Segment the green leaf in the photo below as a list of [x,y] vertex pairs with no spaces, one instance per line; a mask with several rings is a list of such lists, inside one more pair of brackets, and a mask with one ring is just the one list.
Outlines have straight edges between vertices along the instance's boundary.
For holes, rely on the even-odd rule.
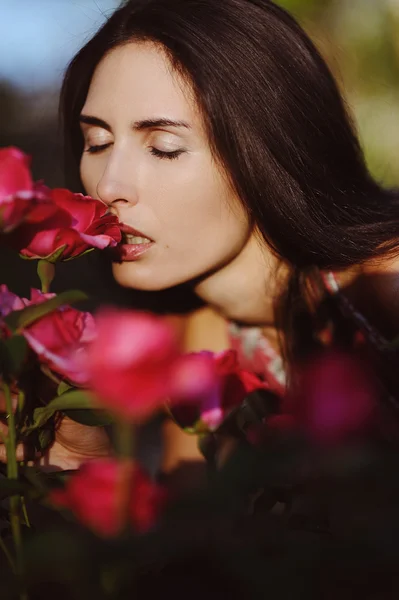
[[48,405],[41,407],[35,409],[33,415],[33,423],[23,431],[24,433],[28,433],[44,425],[56,412],[60,411],[82,409],[91,409],[94,405],[94,396],[85,391],[75,389],[71,391],[68,391],[52,400]]
[[62,293],[40,304],[28,307],[19,311],[14,311],[5,318],[6,325],[14,332],[18,332],[44,316],[56,310],[62,306],[72,304],[81,301],[87,300],[87,295],[79,290],[70,290]]
[[64,259],[64,262],[68,262],[77,258],[79,258],[95,250],[94,246],[93,248],[89,248],[77,256],[74,256]]
[[92,426],[99,427],[109,425],[114,423],[115,419],[108,413],[102,410],[77,409],[73,410],[65,410],[62,412],[72,420],[81,424],[88,426]]
[[47,428],[48,429],[44,428],[38,432],[38,441],[40,448],[42,451],[46,450],[53,440],[53,434],[51,430]]
[[57,395],[59,396],[63,394],[67,391],[74,388],[70,384],[65,381],[61,381],[57,389]]
[[15,376],[19,373],[27,356],[28,346],[23,336],[13,336],[6,340],[0,340],[0,374],[7,378]]
[[28,350],[28,345],[24,337],[20,335],[16,335],[11,337],[5,341],[5,346],[8,356],[10,367],[11,372],[15,374],[19,372],[26,358]]
[[43,260],[48,262],[53,263],[57,262],[59,258],[60,258],[64,251],[67,246],[68,245],[64,244],[53,253],[45,257],[28,257],[21,254],[19,254],[20,258],[27,260]]
[[25,495],[28,490],[31,487],[27,484],[15,479],[10,479],[2,478],[0,481],[0,499],[6,498],[10,496],[19,495]]
[[55,263],[61,258],[64,251],[67,246],[68,245],[64,244],[57,250],[52,254],[44,258],[44,260],[54,264]]

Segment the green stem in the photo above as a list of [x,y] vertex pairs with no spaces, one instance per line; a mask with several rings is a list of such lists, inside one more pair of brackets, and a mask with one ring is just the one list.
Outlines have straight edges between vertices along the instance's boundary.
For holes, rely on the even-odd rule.
[[116,447],[117,455],[122,458],[132,458],[134,453],[134,431],[133,427],[130,423],[119,420],[116,425],[116,438],[115,443]]
[[15,574],[17,570],[16,566],[10,552],[9,551],[4,541],[0,535],[0,546],[4,553],[10,565],[11,569]]
[[18,400],[17,404],[18,410],[18,412],[20,415],[24,407],[25,401],[25,394],[21,389],[18,394]]
[[20,499],[22,511],[25,523],[29,529],[31,526],[30,521],[29,519],[24,496],[21,496]]
[[[6,443],[7,455],[7,477],[10,479],[18,479],[18,466],[16,456],[16,438],[15,419],[12,404],[12,400],[10,387],[3,382],[3,387],[6,400],[6,407],[8,418],[8,435]],[[16,557],[16,572],[21,578],[22,583],[24,574],[24,569],[22,549],[22,540],[20,514],[20,498],[18,495],[10,496],[10,519]],[[21,599],[25,596],[21,591]]]
[[37,267],[37,273],[41,282],[41,291],[44,293],[48,293],[50,290],[50,286],[55,274],[55,267],[53,263],[51,263],[45,259],[39,259]]

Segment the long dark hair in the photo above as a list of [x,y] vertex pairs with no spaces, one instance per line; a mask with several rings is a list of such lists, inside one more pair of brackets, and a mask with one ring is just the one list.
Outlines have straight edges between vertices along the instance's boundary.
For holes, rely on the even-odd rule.
[[213,151],[224,166],[251,219],[256,224],[267,243],[293,270],[284,307],[293,327],[296,312],[292,304],[300,298],[303,275],[312,265],[321,269],[341,269],[387,253],[396,252],[398,245],[399,191],[382,189],[369,175],[360,146],[337,86],[326,64],[310,39],[289,13],[269,0],[129,0],[122,5],[77,55],[67,70],[62,90],[61,105],[65,135],[67,172],[77,174],[83,143],[78,123],[78,116],[85,100],[94,70],[104,55],[114,47],[136,40],[149,40],[159,44],[167,54],[173,65],[192,85],[204,117]]

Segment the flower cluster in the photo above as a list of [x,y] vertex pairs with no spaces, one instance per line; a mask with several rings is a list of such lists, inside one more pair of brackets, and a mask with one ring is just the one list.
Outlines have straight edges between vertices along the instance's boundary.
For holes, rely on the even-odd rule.
[[[7,417],[0,429],[6,452],[8,481],[0,495],[10,497],[10,509],[15,547],[15,565],[9,552],[4,548],[15,572],[22,575],[21,524],[27,522],[20,496],[24,494],[42,498],[47,506],[72,513],[80,524],[100,538],[125,543],[128,535],[139,537],[150,530],[154,535],[161,516],[175,500],[171,492],[147,475],[135,457],[133,440],[136,428],[165,408],[181,427],[202,439],[215,441],[231,434],[230,425],[234,424],[241,451],[235,464],[238,475],[228,466],[213,498],[203,496],[195,506],[194,528],[201,529],[205,510],[220,506],[221,498],[229,509],[246,506],[250,496],[252,513],[258,496],[267,504],[290,502],[283,499],[288,490],[318,485],[317,478],[310,474],[310,463],[336,468],[343,455],[332,455],[330,450],[348,441],[362,442],[376,421],[377,384],[359,359],[348,353],[326,350],[296,369],[295,384],[278,402],[267,382],[257,374],[242,368],[236,351],[183,353],[177,332],[169,320],[146,312],[103,307],[94,315],[73,306],[86,297],[80,292],[50,293],[56,262],[78,258],[87,252],[112,248],[122,242],[121,225],[101,201],[62,189],[51,189],[32,180],[28,157],[16,148],[0,149],[0,243],[15,249],[24,259],[37,260],[41,289],[32,289],[29,298],[17,296],[4,284],[0,285],[0,405]],[[85,427],[109,424],[114,429],[115,445],[109,455],[80,461],[80,468],[59,486],[38,484],[36,472],[19,481],[20,474],[30,468],[18,463],[18,444],[33,437],[40,446],[40,463],[52,468],[49,452],[63,433],[62,424],[70,421]],[[105,598],[110,596],[117,570],[111,560],[104,572]],[[183,531],[178,533],[176,555],[190,546]],[[251,409],[253,399],[272,403],[263,412]],[[170,526],[161,545],[168,548],[174,525]],[[308,448],[316,449],[317,461]],[[42,379],[48,384],[42,394]],[[247,420],[252,411],[256,421]],[[188,509],[183,502],[182,515]],[[168,512],[173,524],[173,510]]]
[[40,183],[33,183],[29,168],[29,158],[16,148],[0,149],[0,232],[9,235],[6,243],[17,249],[23,257],[31,259],[44,259],[50,262],[75,258],[94,248],[102,249],[116,246],[121,239],[121,233],[117,218],[107,213],[107,207],[100,201],[62,189],[50,190]]

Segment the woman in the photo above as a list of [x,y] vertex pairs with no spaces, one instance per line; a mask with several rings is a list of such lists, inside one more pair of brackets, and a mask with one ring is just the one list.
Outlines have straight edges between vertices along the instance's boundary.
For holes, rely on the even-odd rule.
[[277,392],[286,386],[292,364],[322,342],[326,323],[333,323],[332,337],[340,334],[341,306],[357,327],[369,321],[365,329],[391,338],[397,324],[394,303],[397,269],[399,191],[382,189],[371,177],[333,77],[309,38],[287,12],[268,0],[135,0],[126,2],[76,56],[67,70],[62,92],[61,106],[67,147],[67,170],[87,193],[105,202],[126,226],[124,243],[113,263],[113,276],[122,286],[155,292],[188,283],[199,297],[230,323],[235,344],[259,357],[259,346],[263,347],[263,375]]

